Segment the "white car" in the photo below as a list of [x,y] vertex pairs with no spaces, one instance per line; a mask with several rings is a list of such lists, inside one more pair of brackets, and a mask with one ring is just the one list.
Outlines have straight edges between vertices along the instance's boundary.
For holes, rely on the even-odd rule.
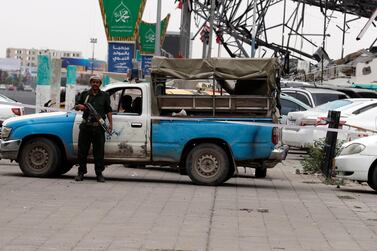
[[[308,110],[307,111],[293,112],[288,113],[286,121],[286,125],[300,126],[305,127],[298,129],[284,128],[282,131],[282,142],[292,147],[304,148],[308,147],[314,143],[314,141],[326,137],[326,131],[322,130],[315,130],[315,128],[326,127],[328,126],[327,120],[328,110],[341,111],[340,125],[345,124],[354,117],[358,116],[367,111],[377,107],[377,99],[371,99],[360,98],[356,99],[345,99],[333,101]],[[343,139],[347,139],[348,135],[346,134],[339,134],[337,138]],[[353,123],[356,125],[359,123]]]
[[0,95],[0,128],[2,124],[4,120],[5,120],[12,117],[24,115],[24,108],[21,103],[19,103],[1,94]]
[[349,98],[346,94],[335,90],[326,89],[322,88],[316,88],[300,87],[298,88],[291,87],[287,88],[281,88],[281,92],[285,94],[289,95],[297,99],[310,106],[310,107],[314,107],[336,100]]
[[377,135],[371,136],[354,140],[343,145],[338,156],[335,158],[335,162],[336,174],[338,178],[342,178],[351,180],[362,181],[366,181],[371,188],[377,191]]

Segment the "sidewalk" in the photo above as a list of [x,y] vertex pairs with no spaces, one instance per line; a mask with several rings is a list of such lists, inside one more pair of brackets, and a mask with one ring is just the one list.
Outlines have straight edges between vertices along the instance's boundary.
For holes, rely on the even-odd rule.
[[192,185],[189,178],[168,170],[152,169],[131,169],[115,164],[104,171],[108,182],[101,184],[96,182],[92,166],[87,178],[82,182],[73,182],[76,169],[59,179],[41,179],[24,177],[16,164],[0,160],[0,250],[353,250],[376,250],[377,238],[377,195],[368,186],[352,183],[339,189],[334,186],[324,185],[316,176],[296,174],[296,169],[301,168],[299,162],[294,157],[268,171],[268,177],[264,179],[253,179],[251,169],[244,173],[244,168],[239,168],[239,175],[220,187],[206,187]]

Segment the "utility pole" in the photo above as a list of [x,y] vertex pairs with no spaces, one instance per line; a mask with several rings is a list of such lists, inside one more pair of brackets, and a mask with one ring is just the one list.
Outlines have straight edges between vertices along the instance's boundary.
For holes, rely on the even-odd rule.
[[208,49],[207,58],[211,58],[212,45],[212,41],[213,31],[214,23],[215,5],[215,1],[217,0],[211,0],[211,5],[210,22],[210,30],[208,44]]
[[92,43],[92,58],[91,62],[92,60],[91,65],[91,74],[93,74],[94,68],[94,59],[95,45],[97,42],[97,38],[90,38],[90,43]]
[[344,12],[343,15],[344,15],[343,22],[343,27],[342,34],[343,32],[342,39],[342,44],[341,59],[345,58],[344,57],[344,47],[345,41],[346,25],[346,12]]
[[[324,52],[325,50],[326,33],[326,31],[327,25],[326,27],[327,16],[328,0],[326,0],[325,3],[324,21],[323,34],[323,39],[322,46]],[[323,84],[324,70],[323,54],[325,53],[322,53],[321,60],[321,84]]]
[[155,43],[155,54],[156,56],[160,56],[161,54],[160,42],[161,40],[160,36],[161,32],[161,0],[158,0],[157,3],[157,11],[156,26]]
[[191,29],[191,6],[189,2],[190,1],[184,1],[182,6],[181,13],[180,35],[179,44],[180,48],[179,49],[179,55],[183,57],[184,58],[188,58],[190,57]]
[[254,58],[255,56],[256,39],[256,4],[257,0],[253,0],[253,20],[252,33],[251,54],[251,58]]

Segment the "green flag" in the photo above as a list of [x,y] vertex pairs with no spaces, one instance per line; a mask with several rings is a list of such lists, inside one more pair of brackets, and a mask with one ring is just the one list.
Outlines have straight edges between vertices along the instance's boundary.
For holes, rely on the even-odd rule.
[[135,41],[138,32],[138,28],[142,17],[146,1],[147,0],[99,0],[100,5],[104,24],[107,37],[108,41]]
[[[156,23],[148,23],[143,21],[140,23],[139,38],[140,50],[141,54],[153,54],[155,51],[155,47],[156,27]],[[171,15],[167,15],[161,22],[160,26],[161,28],[161,33],[160,38],[161,36],[161,46],[163,43],[164,39],[169,21]]]

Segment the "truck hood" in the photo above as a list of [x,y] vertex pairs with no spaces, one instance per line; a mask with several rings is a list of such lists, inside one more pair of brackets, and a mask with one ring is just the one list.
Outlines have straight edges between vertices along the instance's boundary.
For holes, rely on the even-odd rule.
[[10,118],[6,120],[3,122],[3,126],[10,127],[14,127],[23,126],[29,124],[38,124],[42,123],[45,124],[49,123],[53,124],[60,123],[65,123],[69,122],[73,123],[74,119],[75,119],[76,113],[72,112],[50,112],[48,113],[43,113],[33,114],[16,117]]

